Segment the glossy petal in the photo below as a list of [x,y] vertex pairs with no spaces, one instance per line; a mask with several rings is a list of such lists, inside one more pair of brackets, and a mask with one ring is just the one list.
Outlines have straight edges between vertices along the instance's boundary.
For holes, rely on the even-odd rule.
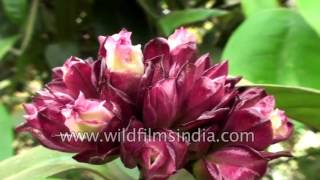
[[267,168],[267,161],[260,153],[249,148],[244,146],[236,146],[232,147],[225,147],[217,151],[210,154],[204,159],[199,162],[195,168],[195,174],[201,179],[213,179],[236,180],[260,179],[265,173]]
[[224,62],[223,62],[219,64],[217,64],[211,67],[204,72],[203,75],[210,78],[211,79],[223,76],[227,76],[228,74],[228,62],[226,61]]
[[285,115],[284,111],[278,110],[280,109],[276,109],[272,111],[269,116],[271,121],[273,132],[273,143],[276,143],[287,139],[292,135],[293,131],[293,124],[289,121],[287,116]]
[[211,61],[212,61],[210,57],[210,55],[211,54],[207,53],[203,55],[196,60],[194,64],[197,68],[198,73],[201,73],[207,69],[209,69],[211,66]]
[[224,76],[218,79],[213,79],[213,80],[206,77],[202,77],[198,80],[197,80],[192,90],[190,91],[189,96],[190,98],[186,101],[185,114],[183,118],[182,122],[186,122],[197,119],[203,112],[210,110],[220,103],[224,95],[223,87],[225,80]]
[[178,47],[185,44],[190,43],[191,43],[195,44],[196,40],[195,36],[186,29],[182,27],[180,28],[175,30],[173,34],[168,37],[168,43],[170,47],[171,50],[173,50]]
[[104,60],[109,71],[111,72],[128,73],[128,74],[141,75],[144,70],[143,61],[143,57],[141,49],[141,45],[132,45],[131,40],[131,33],[124,29],[117,34],[103,38],[104,37],[100,37],[100,54]]
[[[142,174],[142,178],[150,180],[164,180],[174,173],[183,166],[185,161],[187,149],[187,145],[184,143],[176,141],[177,135],[171,131],[166,130],[162,131],[158,131],[166,134],[173,133],[171,136],[176,138],[172,139],[165,139],[161,138],[162,136],[155,138],[148,136],[148,140],[141,141],[141,139],[136,139],[133,141],[126,141],[121,144],[121,157],[124,163],[127,167],[132,168],[137,165],[140,167]],[[133,128],[128,128],[133,132],[138,132],[132,130],[142,127],[137,123],[132,123],[137,127]],[[170,137],[168,135],[163,137]]]
[[146,93],[144,101],[143,117],[145,126],[153,128],[165,128],[169,127],[173,124],[177,114],[178,103],[178,99],[175,79],[166,79],[158,82]]
[[151,40],[145,45],[143,53],[144,55],[144,61],[146,62],[151,61],[155,58],[158,57],[162,57],[162,62],[165,69],[168,70],[171,63],[170,62],[170,51],[168,43],[167,45],[167,40],[166,40],[162,38],[158,38]]
[[171,65],[169,73],[169,77],[176,77],[180,71],[183,66],[184,65],[190,62],[192,62],[194,61],[194,57],[196,53],[196,47],[194,43],[189,43],[180,46],[174,49],[171,53]]
[[97,98],[97,93],[96,88],[94,83],[93,85],[92,78],[93,70],[92,65],[88,64],[81,60],[74,60],[69,64],[64,66],[63,75],[63,81],[68,89],[70,90],[73,96],[77,97],[80,91],[84,93],[86,97],[95,98]]

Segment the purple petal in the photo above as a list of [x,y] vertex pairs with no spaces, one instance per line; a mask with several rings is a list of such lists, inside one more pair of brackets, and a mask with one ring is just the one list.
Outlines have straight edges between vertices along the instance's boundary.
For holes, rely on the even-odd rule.
[[164,65],[165,70],[168,70],[170,65],[170,51],[168,43],[167,45],[167,40],[162,38],[158,38],[151,40],[145,45],[143,53],[145,62],[151,61],[156,57],[162,57],[163,67]]
[[202,73],[203,72],[207,69],[211,67],[211,61],[212,61],[210,57],[210,55],[211,54],[207,53],[203,55],[196,60],[194,64],[197,68],[197,72],[198,71],[197,73]]
[[191,120],[197,119],[203,112],[210,110],[220,103],[219,102],[223,99],[224,93],[223,86],[225,81],[225,77],[222,77],[217,79],[213,79],[213,80],[206,77],[202,77],[195,83],[194,87],[189,94],[189,97],[193,97],[187,100],[185,110],[185,114],[183,118],[182,122],[187,122]]
[[144,100],[143,119],[146,127],[157,128],[163,128],[170,127],[174,122],[176,116],[178,105],[178,100],[176,86],[176,79],[166,79],[158,82],[147,92]]
[[70,134],[68,128],[64,126],[64,118],[59,112],[53,111],[49,109],[46,109],[39,112],[36,119],[26,121],[25,123],[17,127],[17,131],[23,131],[32,133],[40,142],[43,145],[48,148],[66,152],[77,152],[82,151],[91,146],[87,142],[83,142],[77,141],[71,138],[70,141],[67,138],[64,143],[64,140],[59,136],[65,134]]
[[233,147],[225,147],[217,151],[212,153],[204,160],[199,164],[200,168],[195,168],[199,171],[196,173],[202,177],[206,177],[209,179],[215,179],[218,177],[223,177],[218,179],[238,180],[257,179],[261,178],[266,172],[267,166],[267,159],[263,158],[258,152],[250,148],[243,146],[235,146]]
[[[178,141],[178,136],[175,132],[168,130],[161,130],[157,132],[160,132],[167,134],[163,139],[163,136],[153,138],[150,136],[148,137],[152,139],[146,140],[137,139],[134,141],[126,141],[121,144],[121,158],[124,163],[127,167],[132,168],[138,165],[141,171],[143,178],[150,180],[167,179],[171,175],[177,171],[178,169],[182,168],[185,162],[187,150],[187,144],[183,143],[182,141]],[[128,128],[132,133],[133,128]],[[139,127],[140,127],[139,123],[134,123]],[[165,139],[171,137],[175,139]]]
[[131,73],[124,73],[112,72],[108,74],[110,80],[110,84],[116,88],[124,92],[129,96],[132,101],[135,101],[137,97],[137,91],[141,78],[142,77],[134,75]]
[[184,65],[190,62],[192,62],[194,57],[196,53],[196,45],[193,43],[188,43],[179,46],[172,51],[171,52],[172,65],[171,65],[169,73],[169,77],[173,77],[177,76],[177,75],[183,66]]
[[177,78],[177,85],[179,96],[179,100],[182,105],[183,103],[188,96],[190,92],[194,87],[194,85],[196,81],[200,76],[201,75],[196,73],[197,69],[196,69],[195,65],[188,63],[190,64],[186,64],[182,69]]
[[209,77],[211,79],[216,78],[222,76],[227,76],[228,74],[228,61],[224,61],[224,62],[217,64],[206,70],[203,74],[205,76]]
[[270,145],[272,144],[273,135],[272,132],[271,122],[263,116],[258,112],[253,109],[251,110],[246,110],[235,112],[234,112],[228,120],[227,124],[224,131],[229,132],[239,132],[251,133],[250,138],[244,140],[240,142],[234,142],[232,143],[239,144],[237,143],[244,144],[249,145],[249,146],[259,150],[262,150],[266,148]]
[[71,91],[74,96],[78,96],[78,95],[80,91],[84,93],[87,98],[97,98],[98,94],[95,86],[92,81],[92,75],[93,71],[91,65],[84,63],[76,63],[69,67],[69,68],[64,75],[64,83],[66,84],[67,88]]

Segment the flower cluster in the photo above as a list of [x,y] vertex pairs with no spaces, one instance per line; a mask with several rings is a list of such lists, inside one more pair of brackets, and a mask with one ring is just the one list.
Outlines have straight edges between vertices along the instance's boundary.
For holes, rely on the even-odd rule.
[[[155,180],[166,179],[182,167],[193,173],[197,179],[259,179],[265,174],[269,160],[283,156],[289,156],[286,152],[269,153],[265,149],[275,143],[288,139],[292,131],[292,126],[284,112],[275,107],[275,99],[260,88],[237,87],[240,77],[228,78],[228,62],[213,64],[208,53],[198,57],[197,50],[194,36],[181,27],[168,38],[156,38],[148,42],[142,51],[140,45],[132,45],[130,32],[123,30],[111,36],[99,36],[100,47],[97,60],[88,59],[84,60],[76,57],[70,57],[62,67],[53,68],[52,80],[33,98],[33,102],[25,105],[26,121],[18,127],[19,131],[29,131],[46,147],[60,151],[76,153],[74,157],[77,161],[95,164],[105,163],[119,157],[127,168],[139,167],[142,179]],[[171,135],[148,141],[137,140],[133,141],[100,141],[94,142],[64,141],[56,134],[63,133],[112,133],[122,129],[126,135],[142,128],[148,128],[155,132],[160,132]],[[254,141],[246,141],[210,142],[206,140],[194,142],[190,140],[185,142],[178,132],[194,132],[200,129],[202,137],[209,133],[221,134],[225,132],[251,132],[254,136]],[[143,135],[150,139],[154,134],[150,133]]]

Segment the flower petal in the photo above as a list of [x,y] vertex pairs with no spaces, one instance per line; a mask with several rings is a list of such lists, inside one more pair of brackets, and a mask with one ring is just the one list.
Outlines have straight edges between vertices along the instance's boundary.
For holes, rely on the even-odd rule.
[[144,122],[146,127],[155,128],[165,128],[169,127],[173,124],[177,114],[178,103],[178,99],[176,85],[176,79],[165,79],[156,83],[146,94],[144,102],[143,117]]
[[254,150],[244,146],[235,146],[233,147],[225,147],[219,150],[208,155],[206,159],[201,160],[196,166],[201,166],[194,169],[198,172],[195,172],[198,177],[204,177],[207,179],[218,179],[237,180],[258,179],[262,177],[266,173],[267,165],[267,159],[263,158],[260,153]]

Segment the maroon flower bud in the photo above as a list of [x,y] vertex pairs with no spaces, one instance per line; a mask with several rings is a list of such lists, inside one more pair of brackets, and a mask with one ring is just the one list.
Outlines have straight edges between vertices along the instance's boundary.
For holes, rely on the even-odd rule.
[[112,85],[117,88],[127,93],[131,96],[136,96],[136,89],[139,84],[140,78],[144,72],[143,56],[140,45],[133,46],[131,42],[131,32],[128,32],[124,29],[117,34],[110,36],[106,37],[102,36],[99,37],[100,45],[100,49],[99,53],[103,60],[107,68],[106,76],[110,79]]
[[216,151],[209,153],[206,157],[199,160],[194,164],[193,169],[194,174],[197,179],[216,180],[224,180],[222,179],[235,180],[260,179],[266,173],[268,161],[281,157],[291,157],[291,155],[286,152],[271,153],[265,152],[260,152],[253,149],[247,146],[228,146],[220,149]]
[[[60,72],[61,76],[60,77],[61,79],[64,84],[71,94],[71,95],[75,97],[78,96],[78,95],[80,91],[84,93],[87,97],[93,98],[97,98],[97,85],[99,77],[97,77],[99,70],[95,67],[100,65],[100,63],[98,62],[93,62],[93,60],[88,59],[90,60],[85,61],[81,59],[74,57],[70,57],[64,64],[62,67],[55,68],[54,70],[54,74],[56,74]],[[59,77],[57,74],[56,77]]]
[[143,58],[141,49],[141,45],[137,45],[133,46],[131,42],[131,33],[123,29],[117,34],[112,35],[107,37],[101,36],[99,38],[100,42],[100,54],[105,61],[108,68],[111,72],[123,72],[135,74],[140,75],[144,72]]
[[[67,104],[65,108],[61,109],[61,113],[65,118],[65,126],[67,126],[70,131],[75,132],[99,132],[103,130],[110,122],[115,116],[113,112],[107,108],[106,101],[103,101],[86,99],[80,91],[79,97],[74,101],[74,104]],[[113,107],[114,109],[118,109],[112,104],[108,105]]]
[[194,166],[193,170],[195,175],[197,179],[216,180],[221,180],[225,179],[232,180],[260,179],[265,173],[267,168],[267,164],[268,160],[265,158],[258,152],[248,147],[235,146],[233,147],[225,147],[219,150],[208,155],[203,159],[199,160]]
[[182,27],[178,29],[176,29],[174,33],[168,37],[168,43],[171,50],[175,49],[176,48],[181,45],[190,43],[194,43],[196,42],[196,38],[195,37],[192,33],[188,32],[188,30]]
[[[227,72],[226,63],[206,69],[204,68],[208,67],[207,57],[202,57],[193,64],[190,63],[183,66],[179,74],[174,78],[165,78],[149,84],[149,87],[144,96],[143,121],[147,127],[157,128],[162,128],[175,127],[185,129],[185,127],[194,128],[191,124],[199,124],[203,125],[207,122],[201,120],[201,118],[211,111],[211,115],[213,115],[211,110],[218,111],[229,101],[234,97],[233,90],[229,89],[230,84],[226,78]],[[150,79],[154,77],[155,73],[149,73]]]
[[[119,142],[111,142],[99,141],[103,133],[112,132],[116,131],[120,128],[126,126],[126,121],[124,118],[122,109],[124,102],[115,92],[110,92],[108,96],[111,99],[103,99],[104,93],[99,92],[103,89],[106,89],[107,85],[102,89],[99,84],[100,78],[99,72],[100,69],[95,66],[100,65],[99,61],[94,62],[90,60],[85,61],[71,56],[62,67],[55,68],[53,72],[54,80],[47,84],[45,89],[39,92],[34,98],[32,103],[24,105],[26,113],[25,117],[27,121],[17,128],[18,131],[26,131],[30,132],[45,146],[52,149],[68,152],[78,153],[73,157],[82,162],[101,163],[111,159],[113,155],[117,154],[119,150]],[[84,134],[97,136],[97,141],[86,139],[80,140],[78,136],[86,137]]]
[[263,150],[267,147],[273,143],[286,139],[291,135],[292,129],[292,125],[287,118],[283,112],[275,108],[275,101],[273,97],[267,95],[265,91],[259,88],[251,88],[246,90],[240,94],[240,101],[238,102],[229,118],[225,127],[225,131],[232,132],[252,132],[255,138],[253,142],[241,142],[242,144],[246,144],[259,150]]
[[163,70],[166,74],[166,76],[175,77],[179,72],[182,67],[186,64],[193,61],[196,51],[196,45],[194,36],[183,28],[180,28],[174,32],[171,36],[169,36],[168,40],[161,38],[153,39],[147,43],[144,49],[144,56],[145,62],[152,61],[156,57],[162,57],[162,63]]
[[177,92],[175,79],[164,79],[157,82],[146,94],[144,98],[144,104],[143,115],[144,123],[146,127],[155,128],[166,128],[172,126],[176,117],[178,109],[178,96]]
[[161,130],[154,132],[159,133],[157,137],[154,133],[154,135],[139,134],[139,129],[142,130],[142,124],[133,119],[129,128],[128,127],[127,135],[131,132],[136,134],[131,134],[136,139],[129,139],[130,135],[121,145],[121,158],[123,162],[128,168],[132,168],[138,166],[141,172],[142,178],[148,180],[163,180],[167,179],[170,175],[174,174],[178,169],[182,168],[185,163],[187,150],[187,144],[183,142],[181,138],[174,132],[169,130]]

